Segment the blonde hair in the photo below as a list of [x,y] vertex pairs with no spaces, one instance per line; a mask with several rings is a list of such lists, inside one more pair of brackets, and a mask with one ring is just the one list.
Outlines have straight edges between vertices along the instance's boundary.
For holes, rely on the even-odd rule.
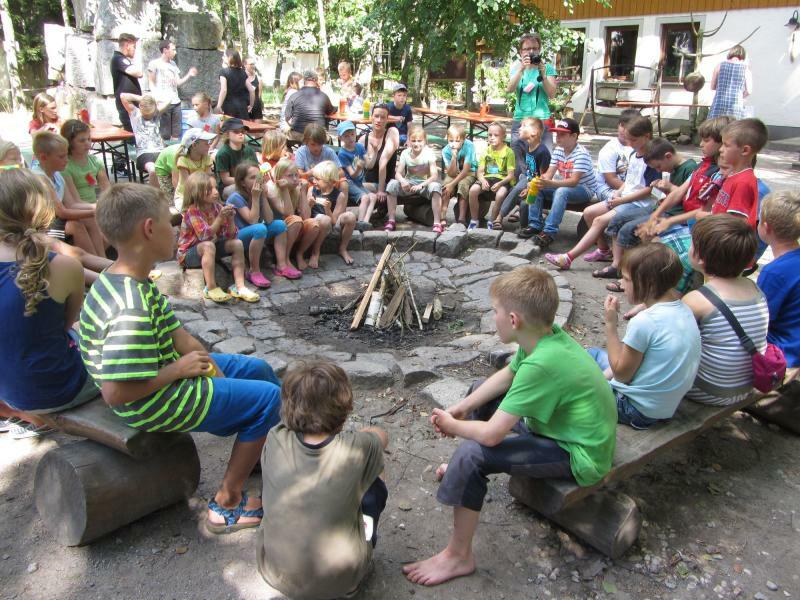
[[722,139],[727,138],[735,143],[738,147],[750,146],[751,150],[754,155],[758,154],[768,141],[768,131],[766,125],[760,120],[753,117],[744,119],[733,121],[722,130]]
[[770,193],[763,199],[761,211],[761,220],[768,224],[778,239],[782,241],[797,241],[800,236],[800,190],[784,190]]
[[3,162],[10,151],[15,150],[21,155],[21,153],[18,146],[12,142],[5,140],[0,140],[0,162]]
[[61,148],[69,149],[69,143],[65,138],[58,134],[47,131],[40,131],[33,136],[32,148],[34,155],[38,156],[51,154]]
[[157,104],[153,96],[148,94],[141,97],[139,103],[139,107],[140,111],[143,109],[148,111],[153,110],[156,114],[158,113]]
[[523,126],[533,126],[540,132],[544,132],[544,126],[542,122],[539,118],[533,117],[527,117],[522,119],[520,125]]
[[196,171],[189,176],[184,186],[184,192],[183,207],[184,211],[189,205],[200,205],[201,200],[205,198],[208,193],[210,185],[213,188],[213,177],[204,171]]
[[35,313],[38,303],[46,298],[49,271],[48,248],[44,232],[56,216],[53,190],[49,183],[43,178],[23,169],[0,170],[0,241],[15,247],[16,252],[17,272],[15,279],[16,286],[20,289],[25,300],[25,317]]
[[192,100],[198,99],[200,103],[205,103],[209,105],[209,108],[211,108],[212,100],[210,96],[205,92],[197,92],[192,98]]
[[332,161],[322,161],[312,169],[312,174],[315,178],[323,181],[334,182],[338,181],[340,176],[339,167]]
[[461,125],[454,124],[449,127],[446,132],[448,137],[453,137],[460,140],[466,140],[466,134],[465,127]]
[[272,178],[276,181],[280,179],[287,173],[293,170],[298,171],[298,168],[296,164],[293,160],[286,158],[281,158],[272,169]]
[[[47,93],[43,92],[36,95],[33,101],[33,106],[32,110],[33,118],[44,124],[46,121],[44,120],[43,111],[45,107],[51,103],[55,102],[55,99]],[[51,122],[57,122],[57,120]]]
[[487,129],[490,128],[495,127],[500,129],[502,133],[501,134],[503,141],[505,141],[506,129],[505,125],[501,122],[499,121],[495,121],[491,123],[490,124]]
[[559,302],[558,290],[553,277],[545,271],[533,266],[520,266],[509,272],[496,277],[490,286],[490,297],[509,312],[515,312],[528,324],[551,327],[554,321]]
[[165,194],[151,186],[134,183],[118,183],[112,185],[100,195],[96,207],[95,217],[101,231],[111,244],[115,246],[123,244],[131,239],[135,230],[143,220],[150,218],[158,220],[162,212],[169,204]]
[[284,133],[278,129],[265,132],[262,141],[262,161],[265,161],[269,159],[279,158],[286,147],[287,139]]
[[422,135],[424,141],[427,143],[427,135],[423,127],[419,124],[413,124],[408,127],[407,137],[410,141],[412,135]]

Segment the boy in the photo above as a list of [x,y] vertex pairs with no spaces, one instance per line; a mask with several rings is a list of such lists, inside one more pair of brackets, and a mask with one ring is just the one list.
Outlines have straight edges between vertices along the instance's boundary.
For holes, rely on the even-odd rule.
[[384,508],[388,494],[386,486],[380,476],[383,470],[383,452],[388,444],[388,435],[381,428],[369,427],[356,431],[342,431],[353,406],[352,390],[345,372],[331,361],[322,360],[296,365],[287,373],[282,389],[281,424],[271,432],[262,454],[263,501],[269,507],[258,540],[257,558],[259,572],[272,587],[291,598],[327,598],[350,597],[368,573],[375,544],[378,518]]
[[[534,242],[543,250],[550,246],[558,232],[567,204],[576,203],[588,203],[595,192],[596,178],[590,154],[578,141],[580,131],[579,124],[574,119],[567,118],[555,121],[555,127],[557,148],[553,152],[549,169],[539,179],[539,192],[534,203],[529,208],[529,226],[520,232],[520,237],[527,239],[535,237]],[[552,206],[545,222],[542,218],[543,204],[546,198],[551,200]]]
[[344,170],[348,185],[348,201],[350,205],[360,207],[356,229],[363,230],[372,228],[369,221],[377,200],[377,195],[370,188],[374,188],[374,184],[368,184],[364,183],[366,150],[362,144],[356,142],[356,126],[350,121],[344,121],[337,126],[337,132],[340,142],[337,164]]
[[[500,472],[522,474],[536,478],[573,478],[582,486],[593,485],[607,473],[611,466],[614,449],[617,414],[613,395],[599,367],[579,344],[553,322],[558,305],[558,292],[553,278],[543,270],[530,266],[523,266],[495,278],[490,289],[498,335],[503,343],[517,342],[519,348],[512,362],[479,385],[474,385],[470,394],[446,410],[434,409],[431,420],[436,431],[446,435],[465,438],[444,470],[437,498],[443,504],[454,506],[454,529],[447,547],[432,558],[405,566],[403,570],[410,581],[425,585],[435,585],[456,577],[471,574],[475,569],[472,544],[487,486],[487,475]],[[506,437],[512,430],[519,435]]]
[[401,146],[406,144],[408,133],[408,125],[412,122],[413,118],[412,108],[407,103],[408,89],[404,83],[397,83],[393,90],[393,101],[387,104],[390,117],[399,117],[399,120],[395,122],[395,126],[397,127],[400,135],[400,142]]
[[539,177],[549,169],[551,157],[549,149],[541,143],[544,130],[544,125],[540,119],[533,117],[522,118],[518,132],[519,138],[510,144],[515,155],[515,175],[517,183],[506,198],[500,210],[500,219],[509,215],[515,206],[515,202],[519,199],[520,229],[526,228],[528,224],[527,193],[529,183],[534,177]]
[[150,61],[147,68],[151,92],[159,105],[160,115],[160,134],[163,140],[180,140],[182,115],[181,110],[181,102],[178,92],[178,88],[197,75],[198,71],[196,67],[190,67],[184,77],[180,78],[180,71],[174,60],[176,55],[176,45],[168,40],[161,40],[158,45],[160,56]]
[[[506,130],[503,124],[497,121],[490,124],[487,131],[488,145],[484,154],[479,160],[477,172],[477,182],[471,186],[469,193],[470,222],[467,228],[471,230],[478,227],[481,215],[480,206],[480,200],[493,201],[499,206],[510,190],[510,186],[514,181],[515,159],[513,151],[505,144]],[[487,222],[487,229],[502,229],[502,222]]]
[[[148,183],[154,187],[159,189],[159,182],[155,172],[155,163],[159,154],[164,148],[164,144],[160,134],[159,112],[154,97],[147,95],[141,96],[123,92],[120,96],[120,100],[124,108],[128,113],[135,138],[136,158],[136,167],[140,173],[148,173]],[[138,107],[133,103],[139,103]]]
[[773,261],[762,267],[758,279],[758,285],[766,297],[770,316],[767,340],[781,348],[785,356],[789,368],[800,367],[800,245],[797,240],[800,236],[800,192],[796,191],[773,192],[764,198],[757,234],[773,249]]
[[442,200],[443,208],[447,207],[451,198],[455,197],[458,209],[457,223],[453,224],[450,229],[462,231],[466,230],[469,190],[475,182],[478,163],[473,142],[466,138],[465,128],[461,125],[451,125],[447,131],[447,144],[442,150],[442,156],[444,176],[444,183],[442,193]]
[[104,235],[118,250],[118,258],[99,278],[86,297],[80,317],[80,348],[83,361],[107,404],[129,426],[147,431],[203,431],[222,436],[238,433],[220,489],[209,502],[206,526],[211,533],[225,533],[259,525],[263,513],[260,498],[248,498],[242,487],[257,462],[268,430],[279,421],[280,383],[270,366],[262,360],[240,355],[209,354],[181,325],[167,300],[147,276],[156,261],[169,260],[174,256],[174,241],[168,204],[160,192],[148,186],[126,183],[113,185],[101,195],[97,205],[97,220]]
[[631,150],[627,142],[626,132],[627,126],[633,119],[641,116],[637,109],[626,109],[621,112],[618,122],[617,136],[609,140],[598,153],[597,186],[596,192],[598,200],[603,201],[610,199],[614,191],[621,189],[624,182],[628,166],[628,157]]
[[238,118],[230,118],[225,120],[221,128],[222,134],[222,143],[215,156],[215,168],[218,179],[218,189],[224,202],[235,190],[235,182],[234,175],[235,169],[241,162],[250,162],[258,164],[255,152],[251,146],[245,143],[245,132],[250,129]]

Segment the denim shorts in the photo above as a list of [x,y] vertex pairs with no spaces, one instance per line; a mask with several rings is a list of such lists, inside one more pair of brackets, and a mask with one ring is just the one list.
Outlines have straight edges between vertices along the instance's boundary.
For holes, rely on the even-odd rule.
[[[653,210],[652,205],[644,207],[635,205],[634,203],[627,203],[613,208],[615,214],[611,219],[605,231],[606,234],[613,237],[617,235],[626,224],[632,221],[651,214]],[[639,242],[633,242],[633,247]]]
[[358,206],[361,202],[362,197],[369,194],[370,192],[362,186],[352,180],[348,180],[348,204],[351,206]]

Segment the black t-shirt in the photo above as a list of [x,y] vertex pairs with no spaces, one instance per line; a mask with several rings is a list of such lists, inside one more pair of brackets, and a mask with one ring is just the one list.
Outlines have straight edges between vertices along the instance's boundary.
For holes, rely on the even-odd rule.
[[124,72],[133,64],[130,58],[124,56],[120,51],[115,51],[111,60],[111,70],[114,92],[117,102],[119,103],[119,97],[121,93],[129,93],[139,95],[142,93],[140,84],[138,78],[132,76]]
[[302,134],[308,123],[319,123],[323,128],[327,126],[326,115],[336,112],[328,96],[317,87],[303,87],[290,97],[286,105],[285,118],[291,125],[291,130]]
[[[518,139],[512,143],[512,149],[515,155],[515,178],[518,180],[521,174],[529,175],[540,176],[549,169],[551,156],[549,151],[545,145],[541,143],[530,153],[527,140]],[[530,173],[532,164],[535,164],[535,171]]]

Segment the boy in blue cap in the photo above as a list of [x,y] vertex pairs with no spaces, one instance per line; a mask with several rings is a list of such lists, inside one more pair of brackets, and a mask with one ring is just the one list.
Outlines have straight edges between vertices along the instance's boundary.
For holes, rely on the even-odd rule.
[[378,199],[374,189],[374,184],[364,182],[366,149],[362,144],[357,142],[357,133],[355,125],[350,121],[343,121],[337,127],[337,132],[340,142],[340,149],[338,155],[339,166],[344,170],[348,183],[348,203],[352,206],[358,206],[358,220],[355,226],[359,231],[372,228],[369,221]]

